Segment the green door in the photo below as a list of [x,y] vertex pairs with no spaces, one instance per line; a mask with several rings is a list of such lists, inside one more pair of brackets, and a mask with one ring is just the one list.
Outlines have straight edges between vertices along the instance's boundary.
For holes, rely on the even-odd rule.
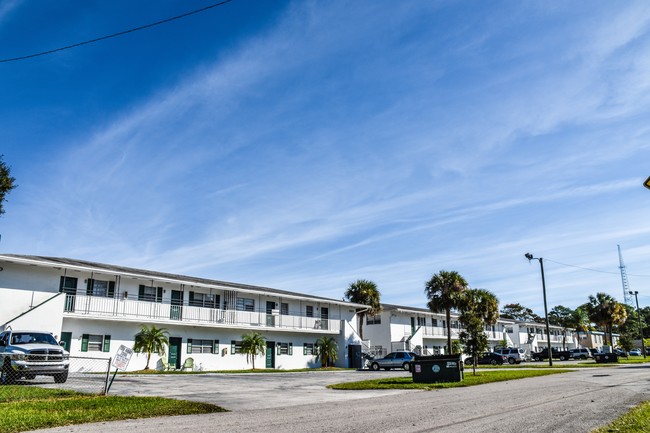
[[182,338],[178,337],[169,337],[169,348],[168,361],[169,365],[179,370],[181,366],[180,363],[180,357],[182,342]]
[[275,343],[271,341],[267,341],[266,352],[266,368],[269,369],[274,369],[275,367]]
[[171,293],[170,319],[175,320],[182,320],[183,291],[172,290]]
[[72,337],[72,333],[70,332],[62,332],[61,335],[61,339],[60,341],[64,343],[63,346],[64,350],[70,352],[71,343]]

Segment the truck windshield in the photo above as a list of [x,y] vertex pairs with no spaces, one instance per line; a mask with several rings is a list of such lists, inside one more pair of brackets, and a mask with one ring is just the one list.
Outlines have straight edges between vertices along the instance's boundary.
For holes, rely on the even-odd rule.
[[43,344],[58,345],[57,341],[54,338],[51,334],[45,333],[33,333],[22,332],[18,333],[13,333],[11,337],[11,345],[30,344]]

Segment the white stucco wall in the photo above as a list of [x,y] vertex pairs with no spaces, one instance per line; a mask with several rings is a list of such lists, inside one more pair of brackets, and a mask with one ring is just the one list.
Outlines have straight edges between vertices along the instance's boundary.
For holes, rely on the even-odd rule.
[[0,304],[0,325],[10,321],[6,325],[16,330],[21,329],[38,330],[49,331],[56,335],[60,336],[62,325],[64,296],[57,296],[57,293],[26,290],[21,290],[2,288],[0,291],[0,297],[3,301]]

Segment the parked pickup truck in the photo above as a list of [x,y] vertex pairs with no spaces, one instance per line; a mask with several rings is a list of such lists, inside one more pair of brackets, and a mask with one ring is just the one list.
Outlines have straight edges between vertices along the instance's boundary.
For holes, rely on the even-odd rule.
[[0,383],[11,383],[21,378],[33,379],[37,376],[53,376],[55,383],[65,383],[68,377],[69,365],[69,353],[62,348],[51,333],[43,331],[26,331],[8,330],[0,333]]
[[[571,353],[569,350],[565,351],[558,350],[554,348],[552,350],[552,358],[554,359],[567,360],[571,358]],[[543,361],[549,358],[548,355],[548,349],[544,347],[541,351],[532,353],[531,358],[535,361]]]

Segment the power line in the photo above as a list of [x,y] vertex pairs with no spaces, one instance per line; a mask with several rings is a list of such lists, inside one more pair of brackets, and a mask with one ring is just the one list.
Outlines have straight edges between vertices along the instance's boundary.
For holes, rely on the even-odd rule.
[[224,0],[219,2],[218,2],[193,11],[142,26],[123,31],[89,40],[50,50],[23,56],[4,59],[0,59],[0,63],[12,62],[41,56],[93,43],[107,39],[112,38],[163,24],[205,11],[223,5],[234,0]]
[[[555,263],[563,266],[572,267],[589,271],[608,274],[615,274],[620,275],[620,272],[599,270],[583,267],[559,262],[546,258],[545,257],[545,261],[547,261]],[[626,275],[630,276],[639,277],[650,278],[650,275],[628,274]]]

